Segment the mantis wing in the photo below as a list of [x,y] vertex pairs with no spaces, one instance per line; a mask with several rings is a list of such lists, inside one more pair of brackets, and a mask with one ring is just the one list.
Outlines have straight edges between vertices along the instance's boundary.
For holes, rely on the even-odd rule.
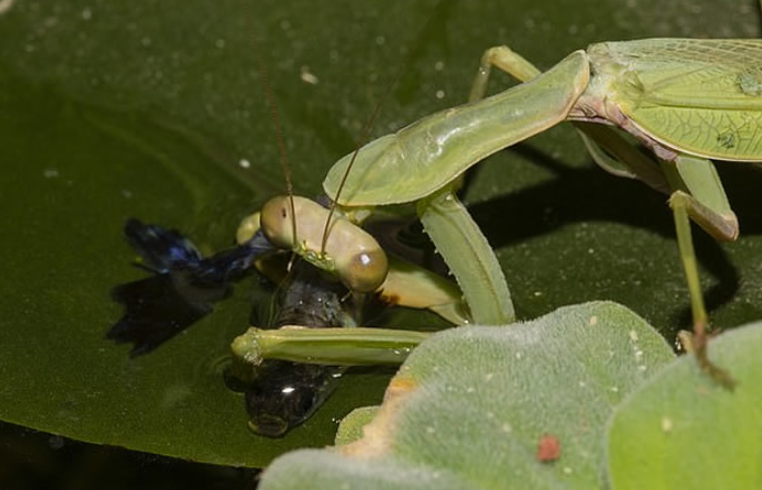
[[762,161],[762,40],[750,39],[703,40],[685,39],[645,39],[647,40],[595,44],[588,48],[592,70],[601,81],[594,90],[612,100],[640,129],[659,142],[680,152],[713,159],[741,161]]

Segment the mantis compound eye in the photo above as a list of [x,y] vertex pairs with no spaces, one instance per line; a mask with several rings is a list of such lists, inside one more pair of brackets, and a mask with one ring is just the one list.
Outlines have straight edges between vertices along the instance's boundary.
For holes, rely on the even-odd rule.
[[351,290],[361,292],[372,292],[379,288],[383,283],[386,277],[388,270],[388,259],[382,248],[374,250],[362,251],[353,255],[344,268],[340,270],[340,276],[343,283]]

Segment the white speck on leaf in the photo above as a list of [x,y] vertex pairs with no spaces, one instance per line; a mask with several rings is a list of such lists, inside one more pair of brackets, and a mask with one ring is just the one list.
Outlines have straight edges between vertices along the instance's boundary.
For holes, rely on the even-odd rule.
[[303,82],[313,85],[318,85],[319,81],[318,77],[311,72],[308,66],[301,66],[301,73],[300,77]]

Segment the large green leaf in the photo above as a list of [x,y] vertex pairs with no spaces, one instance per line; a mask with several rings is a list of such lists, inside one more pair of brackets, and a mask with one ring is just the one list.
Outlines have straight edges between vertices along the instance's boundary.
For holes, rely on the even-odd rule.
[[[121,226],[128,216],[179,228],[208,251],[229,245],[238,219],[282,188],[273,123],[259,83],[256,51],[268,67],[298,191],[313,194],[331,164],[352,148],[376,102],[400,70],[403,77],[375,123],[372,136],[378,136],[431,112],[463,101],[482,49],[505,42],[545,68],[588,42],[654,36],[760,36],[754,0],[657,1],[584,0],[565,10],[554,1],[329,2],[318,5],[308,1],[130,2],[88,1],[38,2],[18,0],[0,15],[0,208],[2,271],[0,314],[0,419],[76,438],[217,463],[260,466],[288,448],[329,443],[338,418],[355,406],[379,402],[387,376],[373,372],[354,373],[316,417],[281,441],[264,440],[247,433],[242,399],[224,387],[218,370],[230,340],[246,327],[254,286],[245,284],[209,317],[147,357],[129,360],[125,349],[102,339],[122,310],[108,298],[110,287],[145,275],[128,264],[134,256],[121,238]],[[530,319],[568,303],[611,298],[628,305],[668,335],[687,323],[687,295],[664,199],[640,184],[612,177],[592,166],[574,132],[562,126],[490,159],[472,177],[466,198],[503,264],[519,314]],[[698,247],[713,320],[729,328],[760,317],[762,281],[755,265],[762,254],[761,223],[755,202],[762,176],[749,166],[720,165],[745,235],[737,245],[725,247],[701,238]],[[404,313],[397,321],[431,326],[433,316]]]
[[[604,488],[605,425],[617,404],[652,374],[674,359],[670,348],[653,328],[626,308],[612,303],[590,303],[560,309],[532,322],[502,327],[467,327],[438,334],[424,342],[411,355],[391,383],[386,398],[375,419],[365,427],[363,440],[332,450],[300,450],[279,458],[264,472],[261,489],[311,488],[316,489],[351,488],[374,489],[547,489]],[[540,461],[537,448],[544,436],[559,441],[560,453],[553,461]],[[364,412],[352,418],[365,418]]]

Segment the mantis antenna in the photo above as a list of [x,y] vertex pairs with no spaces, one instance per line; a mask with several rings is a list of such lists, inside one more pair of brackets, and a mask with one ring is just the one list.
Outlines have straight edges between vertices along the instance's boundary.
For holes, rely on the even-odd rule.
[[334,214],[340,195],[360,150],[364,145],[368,138],[374,122],[379,113],[381,108],[391,93],[394,87],[401,77],[403,70],[400,70],[393,81],[389,85],[381,98],[376,105],[373,112],[367,121],[364,127],[360,138],[357,143],[355,150],[337,189],[336,195],[331,200],[331,204],[324,229],[321,246],[321,254],[325,254],[326,245],[332,218]]
[[[280,156],[281,165],[283,169],[286,181],[286,186],[291,214],[292,234],[294,238],[294,243],[297,243],[297,230],[295,208],[293,193],[292,172],[287,157],[281,128],[278,117],[277,107],[274,100],[266,66],[256,36],[252,33],[251,37],[255,54],[257,58],[258,68],[262,88],[266,95],[267,104],[272,116],[274,122],[277,142]],[[244,5],[249,5],[244,1]]]

